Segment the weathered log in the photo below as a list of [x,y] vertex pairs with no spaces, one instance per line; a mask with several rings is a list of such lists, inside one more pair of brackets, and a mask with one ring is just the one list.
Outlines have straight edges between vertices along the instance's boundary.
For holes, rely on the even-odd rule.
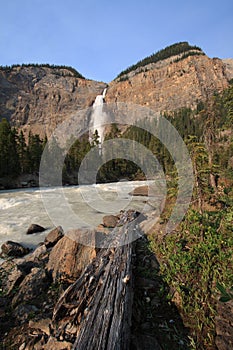
[[[69,287],[63,294],[54,308],[53,319],[53,335],[58,339],[63,339],[74,344],[73,349],[82,350],[124,350],[129,349],[131,320],[133,296],[133,283],[132,262],[134,255],[134,243],[131,243],[133,236],[138,227],[138,223],[135,219],[135,212],[132,212],[127,220],[135,220],[114,229],[114,236],[108,237],[109,241],[109,247],[100,250],[94,260],[85,270],[78,280]],[[122,225],[125,221],[125,217],[122,217]]]

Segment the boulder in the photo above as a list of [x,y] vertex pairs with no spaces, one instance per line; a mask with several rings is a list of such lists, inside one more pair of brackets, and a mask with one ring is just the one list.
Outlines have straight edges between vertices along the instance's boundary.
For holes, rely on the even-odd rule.
[[44,241],[45,242],[45,246],[49,248],[49,247],[53,247],[64,235],[64,232],[61,226],[56,227],[56,228],[49,232]]
[[149,189],[147,185],[144,186],[141,186],[137,187],[132,191],[128,194],[135,196],[148,196]]
[[25,260],[29,262],[31,261],[34,262],[40,260],[38,261],[42,262],[44,258],[48,255],[47,249],[45,245],[46,244],[40,244],[42,245],[38,245],[38,246],[32,253],[28,255],[28,257],[23,260]]
[[25,247],[22,245],[16,242],[10,241],[6,241],[8,242],[3,243],[1,247],[2,251],[2,256],[20,257],[21,257],[29,253],[30,249]]
[[24,272],[20,270],[18,266],[14,266],[16,267],[9,273],[7,281],[6,288],[5,290],[7,295],[11,293],[15,288],[17,288],[24,278],[25,276]]
[[47,270],[52,274],[53,280],[54,282],[63,281],[72,282],[76,280],[80,275],[85,267],[96,257],[96,249],[88,246],[85,246],[70,238],[64,235],[52,249],[47,266]]
[[29,235],[30,234],[42,232],[46,230],[45,228],[37,224],[31,224],[26,233],[27,234]]
[[50,282],[45,270],[40,268],[35,267],[33,268],[32,268],[30,273],[26,276],[20,285],[18,290],[12,301],[12,305],[14,306],[19,304],[20,303],[35,300],[39,298],[37,297],[40,297],[42,293],[46,291],[50,283]]
[[108,216],[104,216],[103,219],[103,225],[106,227],[112,228],[116,227],[117,224],[119,219],[118,218],[117,216],[111,215],[106,215]]

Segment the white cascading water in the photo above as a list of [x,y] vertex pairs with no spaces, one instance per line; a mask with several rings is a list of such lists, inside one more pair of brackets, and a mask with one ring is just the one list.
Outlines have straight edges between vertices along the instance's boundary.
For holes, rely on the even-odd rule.
[[[0,247],[5,241],[9,240],[21,243],[29,247],[34,247],[38,244],[43,241],[48,232],[54,228],[54,224],[44,206],[42,199],[44,192],[52,198],[59,200],[59,188],[53,188],[41,189],[29,188],[24,190],[21,189],[17,190],[0,191]],[[131,182],[102,184],[85,186],[81,190],[80,186],[68,187],[64,187],[62,190],[69,205],[75,215],[75,228],[88,227],[83,224],[86,223],[94,228],[102,221],[103,216],[109,213],[114,214],[119,213],[118,203],[115,198],[123,198],[122,208],[126,209],[134,209],[142,212],[145,205],[145,197],[132,197],[128,194],[135,188],[148,183],[139,181],[135,182]],[[44,226],[47,230],[44,232],[30,235],[26,235],[27,228],[34,222]],[[106,212],[99,211],[97,202],[99,201],[92,192],[98,190],[102,199],[106,200]],[[67,221],[69,226],[71,220],[67,219],[63,220],[61,213],[58,213],[58,220],[61,220],[61,225],[66,233],[68,228],[63,221]],[[82,191],[86,191],[89,201],[85,202]],[[0,257],[0,266],[2,261]],[[98,208],[95,210],[92,208]]]
[[100,150],[104,137],[104,128],[105,128],[104,124],[105,124],[107,120],[105,119],[107,118],[106,113],[103,112],[103,109],[104,99],[106,95],[107,88],[105,88],[102,94],[103,95],[97,95],[95,101],[93,105],[93,111],[91,117],[91,130],[90,141],[92,141],[93,137],[93,135],[97,129],[97,131],[99,136],[99,144]]

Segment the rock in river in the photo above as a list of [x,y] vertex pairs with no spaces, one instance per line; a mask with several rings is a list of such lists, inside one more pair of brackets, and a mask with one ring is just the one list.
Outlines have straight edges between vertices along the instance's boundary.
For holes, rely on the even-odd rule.
[[2,256],[20,257],[21,257],[29,253],[30,249],[25,247],[22,245],[16,242],[10,241],[5,241],[7,242],[3,243],[1,247],[2,251]]
[[148,196],[148,193],[149,189],[147,185],[143,186],[136,187],[133,191],[132,191],[128,194],[135,196]]
[[37,224],[31,224],[29,228],[28,229],[26,234],[31,234],[45,231],[46,229],[43,227]]
[[106,215],[108,216],[104,216],[103,219],[103,224],[105,227],[114,228],[117,224],[119,220],[118,217],[117,217],[113,215]]

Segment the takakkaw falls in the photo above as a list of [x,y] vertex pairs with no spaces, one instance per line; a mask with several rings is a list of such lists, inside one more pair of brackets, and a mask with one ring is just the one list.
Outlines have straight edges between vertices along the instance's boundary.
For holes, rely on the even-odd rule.
[[104,112],[103,111],[103,106],[105,95],[106,97],[107,88],[105,88],[102,94],[103,95],[97,95],[97,96],[93,105],[93,112],[91,116],[91,123],[92,133],[94,134],[96,130],[97,130],[99,138],[99,142],[100,152],[101,150],[101,146],[104,139],[104,125],[107,124],[106,116]]

